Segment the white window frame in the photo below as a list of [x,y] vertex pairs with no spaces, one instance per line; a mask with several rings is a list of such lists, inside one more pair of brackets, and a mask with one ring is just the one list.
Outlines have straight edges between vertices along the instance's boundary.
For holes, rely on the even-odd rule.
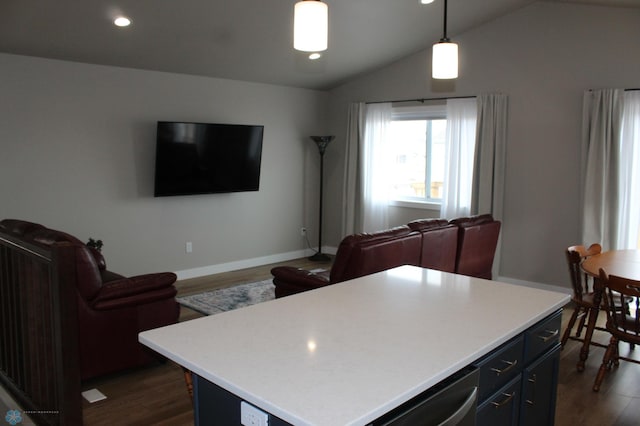
[[[413,120],[446,119],[446,114],[447,108],[445,102],[444,104],[397,107],[393,107],[392,116],[392,121]],[[429,210],[440,211],[441,207],[441,202],[433,201],[399,198],[394,198],[389,201],[389,206],[415,208]],[[427,146],[427,156],[429,156],[431,146]]]

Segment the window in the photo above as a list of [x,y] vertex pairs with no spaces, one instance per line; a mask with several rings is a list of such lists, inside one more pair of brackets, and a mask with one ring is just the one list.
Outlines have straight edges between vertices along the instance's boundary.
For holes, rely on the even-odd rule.
[[389,102],[366,106],[362,143],[362,174],[361,178],[362,192],[363,230],[383,229],[386,222],[388,205],[440,211],[440,217],[451,218],[468,215],[471,210],[472,186],[474,171],[475,143],[478,105],[475,98],[447,99],[446,105],[394,108]]
[[445,161],[446,111],[446,105],[433,106],[409,107],[394,108],[389,132],[391,153],[393,157],[391,174],[391,199],[402,201],[439,204],[443,196],[444,169]]

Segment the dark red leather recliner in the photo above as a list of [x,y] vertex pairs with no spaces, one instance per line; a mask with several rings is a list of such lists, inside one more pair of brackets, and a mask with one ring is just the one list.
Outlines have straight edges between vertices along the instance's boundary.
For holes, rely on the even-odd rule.
[[277,298],[371,274],[403,265],[413,265],[450,272],[454,272],[458,237],[458,227],[449,223],[443,219],[424,219],[414,221],[408,224],[377,232],[357,234],[346,236],[339,245],[332,268],[328,271],[317,273],[293,267],[276,267],[271,270]]
[[422,243],[419,266],[426,268],[434,269],[446,272],[455,272],[459,228],[453,224],[449,224],[446,219],[420,219],[407,223],[412,230],[422,233]]
[[78,328],[78,341],[81,378],[83,380],[122,370],[147,364],[157,359],[158,355],[138,342],[138,332],[176,323],[179,315],[179,306],[175,300],[176,290],[174,284],[177,278],[174,273],[166,272],[141,275],[128,278],[107,270],[104,258],[100,252],[87,246],[72,235],[47,228],[41,225],[21,220],[5,219],[0,222],[0,230],[28,243],[45,248],[57,243],[71,243],[76,251],[75,281],[77,286]]
[[458,244],[456,259],[456,273],[464,275],[492,280],[492,268],[501,226],[501,222],[496,220],[489,214],[483,214],[474,216],[455,219],[448,222],[459,227]]
[[331,271],[314,272],[303,269],[283,266],[271,269],[276,297],[281,297],[317,288],[389,269],[403,265],[412,265],[481,278],[491,279],[493,262],[501,225],[489,214],[460,218],[449,221],[445,219],[422,219],[413,221],[406,225],[372,233],[355,234],[345,237],[340,244]]
[[329,285],[407,264],[418,265],[419,261],[421,242],[421,233],[412,231],[408,226],[400,226],[394,228],[373,233],[365,233],[349,235],[342,240],[338,248],[333,265],[330,271],[316,273],[302,269],[284,266],[274,268],[270,271],[274,277],[275,293],[276,297],[281,297]]

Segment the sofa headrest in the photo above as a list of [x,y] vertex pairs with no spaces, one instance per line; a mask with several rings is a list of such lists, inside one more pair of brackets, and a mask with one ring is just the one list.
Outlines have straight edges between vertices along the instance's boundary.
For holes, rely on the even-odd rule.
[[80,240],[73,236],[64,232],[45,228],[43,227],[25,235],[26,238],[30,239],[34,242],[45,246],[49,246],[55,243],[60,242],[67,242],[75,244],[84,245]]
[[402,225],[390,229],[378,231],[373,233],[362,233],[349,235],[342,240],[341,245],[349,245],[360,244],[364,242],[372,242],[395,238],[406,235],[413,231],[406,225]]
[[491,214],[484,214],[478,215],[467,217],[457,218],[448,222],[454,224],[461,227],[467,227],[479,225],[487,223],[495,222]]
[[[37,244],[41,246],[48,247],[55,243],[63,242],[67,242],[85,247],[85,244],[77,238],[67,233],[47,228],[42,225],[26,221],[13,219],[5,219],[0,222],[0,230],[20,237],[24,240],[28,242]],[[89,252],[95,261],[99,270],[102,271],[106,270],[106,263],[102,254],[97,250],[91,247],[87,247]]]
[[14,234],[20,236],[41,229],[46,229],[42,225],[26,221],[13,219],[5,219],[0,222],[0,229],[5,232]]
[[450,223],[445,219],[433,218],[435,219],[421,219],[412,221],[408,223],[409,228],[415,231],[423,231],[442,227],[446,226]]

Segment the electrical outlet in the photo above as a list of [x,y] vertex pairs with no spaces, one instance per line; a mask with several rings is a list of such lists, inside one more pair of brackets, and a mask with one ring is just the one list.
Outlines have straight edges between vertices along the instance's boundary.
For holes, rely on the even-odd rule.
[[253,406],[243,401],[241,403],[241,425],[246,426],[269,426],[269,417],[268,413],[264,412]]
[[185,249],[186,253],[192,253],[193,248],[192,246],[192,242],[186,242]]
[[305,227],[301,227],[300,229],[300,233],[301,237],[306,237],[307,233],[307,229]]

